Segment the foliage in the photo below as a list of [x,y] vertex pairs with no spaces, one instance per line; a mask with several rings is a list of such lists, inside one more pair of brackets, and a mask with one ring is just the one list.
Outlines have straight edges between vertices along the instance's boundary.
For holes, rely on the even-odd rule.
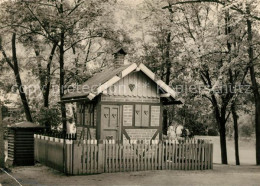
[[[38,112],[42,106],[46,107],[53,106],[63,95],[64,91],[71,85],[80,84],[85,81],[96,72],[98,68],[107,66],[112,55],[106,55],[111,54],[114,46],[129,42],[126,32],[122,29],[115,28],[114,13],[116,6],[115,1],[100,0],[82,1],[65,1],[55,0],[51,1],[41,0],[35,1],[16,1],[12,2],[8,1],[3,2],[0,7],[2,14],[0,15],[1,37],[3,37],[3,45],[7,54],[11,53],[10,40],[11,33],[17,33],[17,38],[19,67],[21,74],[21,79],[25,86],[36,87],[37,91],[30,91],[26,92],[27,101],[30,106],[30,112]],[[10,87],[5,80],[1,77],[0,89]],[[1,55],[0,71],[3,64],[6,64],[7,60],[3,60]],[[62,109],[63,118],[65,110],[67,109]],[[10,80],[10,70],[7,74]],[[10,86],[15,85],[13,82]]]
[[217,130],[213,128],[209,128],[211,129],[208,129],[208,136],[218,136],[219,135]]
[[4,118],[9,116],[8,110],[8,106],[7,108],[4,104],[2,107],[2,114],[3,120]]
[[194,120],[188,120],[185,125],[185,129],[186,128],[194,135],[206,135],[206,126],[204,124]]
[[240,133],[242,137],[251,137],[254,131],[254,128],[252,126],[246,125],[242,125],[240,128]]
[[42,107],[37,114],[36,116],[35,114],[35,119],[40,125],[45,126],[47,122],[50,125],[53,130],[57,130],[61,122],[60,109],[59,111],[58,107],[54,107],[50,108]]

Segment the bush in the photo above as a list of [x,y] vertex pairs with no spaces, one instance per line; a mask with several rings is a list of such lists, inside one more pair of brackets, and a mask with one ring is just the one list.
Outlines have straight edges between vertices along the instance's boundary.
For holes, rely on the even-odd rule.
[[217,130],[215,129],[211,129],[213,128],[209,129],[208,130],[208,136],[218,136],[219,135]]
[[246,137],[251,137],[251,136],[253,133],[253,127],[247,125],[243,125],[242,127],[241,125],[240,132],[241,136]]
[[189,120],[185,125],[184,127],[189,130],[190,133],[192,133],[192,135],[206,135],[206,127],[200,122],[195,121],[191,120]]
[[50,108],[42,107],[39,112],[37,116],[36,115],[36,120],[40,125],[45,126],[50,129],[51,128],[55,130],[57,130],[58,127],[61,122],[60,111],[59,109],[54,107],[52,108]]

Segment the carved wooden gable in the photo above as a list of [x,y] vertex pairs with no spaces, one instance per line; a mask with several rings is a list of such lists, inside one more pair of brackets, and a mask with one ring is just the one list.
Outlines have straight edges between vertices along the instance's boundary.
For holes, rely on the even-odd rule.
[[159,98],[160,96],[158,92],[157,91],[157,85],[150,78],[146,76],[143,72],[139,71],[140,72],[133,72],[123,78],[113,85],[108,88],[107,91],[107,95],[112,96],[121,96],[136,97],[155,98]]

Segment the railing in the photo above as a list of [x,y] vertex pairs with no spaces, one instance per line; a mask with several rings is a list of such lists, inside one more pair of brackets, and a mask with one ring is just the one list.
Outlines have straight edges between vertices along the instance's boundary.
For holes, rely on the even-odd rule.
[[44,131],[46,132],[41,133],[43,132],[37,133],[37,135],[50,137],[62,139],[76,140],[77,138],[77,134],[75,133],[70,133],[64,134],[63,132],[53,131]]
[[35,135],[35,159],[40,162],[46,165],[71,175],[90,174],[108,172],[140,171],[145,170],[198,170],[213,169],[213,145],[207,141],[203,140],[195,140],[175,142],[171,141],[153,141],[149,144],[137,144],[133,143],[125,144],[117,144],[112,141],[107,141],[85,140],[81,141],[73,140],[66,140],[60,139],[37,135]]

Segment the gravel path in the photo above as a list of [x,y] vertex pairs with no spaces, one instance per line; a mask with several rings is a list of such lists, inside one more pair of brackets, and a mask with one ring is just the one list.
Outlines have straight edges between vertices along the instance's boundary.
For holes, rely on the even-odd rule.
[[[215,164],[213,170],[201,171],[180,171],[174,170],[170,171],[144,171],[136,172],[114,173],[106,173],[94,175],[74,176],[67,176],[50,168],[40,165],[28,167],[16,167],[12,169],[11,175],[15,177],[22,185],[150,185],[148,186],[155,185],[260,185],[260,166],[242,166],[220,165]],[[0,173],[0,183],[3,185],[20,185],[3,173]]]

